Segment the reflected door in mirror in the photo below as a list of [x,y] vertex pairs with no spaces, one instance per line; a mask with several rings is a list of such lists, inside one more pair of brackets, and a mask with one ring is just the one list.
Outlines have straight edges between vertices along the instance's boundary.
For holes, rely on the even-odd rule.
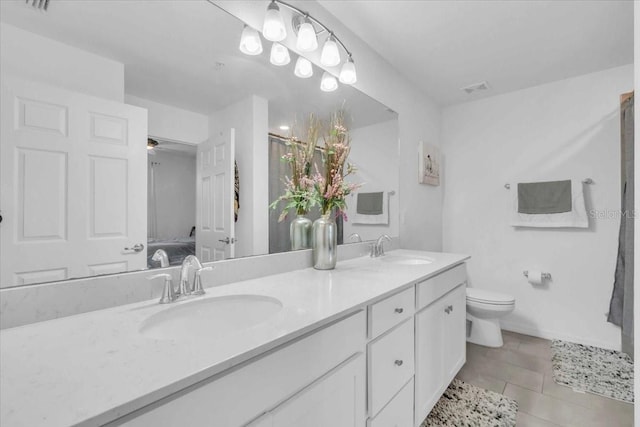
[[208,140],[198,145],[197,199],[196,234],[196,255],[203,262],[216,261],[235,257],[234,187],[235,137],[235,129],[231,128],[216,133]]
[[147,114],[143,109],[76,93],[3,75],[2,90],[2,142],[0,150],[3,222],[0,237],[1,283],[3,287],[143,269],[146,265],[145,251],[125,250],[146,244],[146,150]]

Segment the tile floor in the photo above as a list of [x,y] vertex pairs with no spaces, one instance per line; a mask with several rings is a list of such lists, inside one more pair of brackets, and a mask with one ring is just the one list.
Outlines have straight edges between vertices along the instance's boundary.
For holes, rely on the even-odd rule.
[[502,348],[494,349],[467,343],[467,362],[458,375],[459,379],[474,385],[503,394],[517,401],[519,406],[518,410],[517,427],[575,426],[586,427],[620,427],[633,426],[633,405],[586,393],[575,392],[567,387],[558,385],[553,381],[551,359],[550,341],[538,338],[505,331],[503,335],[505,344]]

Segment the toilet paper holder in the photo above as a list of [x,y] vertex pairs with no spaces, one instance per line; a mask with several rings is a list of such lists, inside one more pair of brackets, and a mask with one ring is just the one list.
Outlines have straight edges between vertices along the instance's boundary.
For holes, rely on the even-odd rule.
[[[542,279],[545,280],[551,280],[552,278],[551,274],[549,273],[544,273],[544,271],[541,275]],[[526,269],[524,272],[523,270],[523,275],[528,278],[528,272]]]

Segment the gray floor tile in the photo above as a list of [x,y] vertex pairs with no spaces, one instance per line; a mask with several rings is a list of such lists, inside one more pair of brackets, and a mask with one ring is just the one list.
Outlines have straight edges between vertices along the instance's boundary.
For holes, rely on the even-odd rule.
[[541,419],[563,426],[571,426],[578,421],[582,421],[586,418],[595,418],[596,412],[578,405],[548,396],[511,384],[507,384],[504,394],[509,397],[517,401],[520,410]]
[[510,383],[538,392],[542,392],[544,374],[520,367],[498,360],[492,359],[482,356],[478,356],[468,361],[470,367],[480,374]]
[[496,392],[502,394],[506,385],[506,382],[495,378],[478,373],[473,368],[469,367],[465,367],[458,373],[457,378],[465,382],[484,389]]
[[484,355],[488,358],[502,361],[537,372],[543,373],[551,372],[552,366],[550,359],[541,358],[524,352],[520,350],[517,350],[501,348],[502,349],[487,349]]
[[555,427],[559,425],[553,423],[546,420],[541,419],[526,413],[520,410],[518,410],[516,425],[518,427]]
[[521,342],[517,350],[523,353],[540,358],[551,360],[551,353],[550,342],[545,340],[540,342]]
[[503,331],[504,346],[500,348],[490,348],[467,343],[467,363],[459,373],[458,378],[476,386],[504,394],[518,401],[519,405],[517,427],[633,427],[633,405],[592,394],[575,392],[570,388],[556,384],[552,377],[552,371],[550,341],[538,338],[507,331]]

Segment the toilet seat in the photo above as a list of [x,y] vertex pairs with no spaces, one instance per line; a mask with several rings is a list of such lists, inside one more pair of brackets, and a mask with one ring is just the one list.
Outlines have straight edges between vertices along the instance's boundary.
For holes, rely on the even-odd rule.
[[506,294],[482,289],[472,288],[466,288],[467,294],[466,298],[468,302],[473,303],[483,304],[490,305],[515,305],[515,299],[513,296]]

